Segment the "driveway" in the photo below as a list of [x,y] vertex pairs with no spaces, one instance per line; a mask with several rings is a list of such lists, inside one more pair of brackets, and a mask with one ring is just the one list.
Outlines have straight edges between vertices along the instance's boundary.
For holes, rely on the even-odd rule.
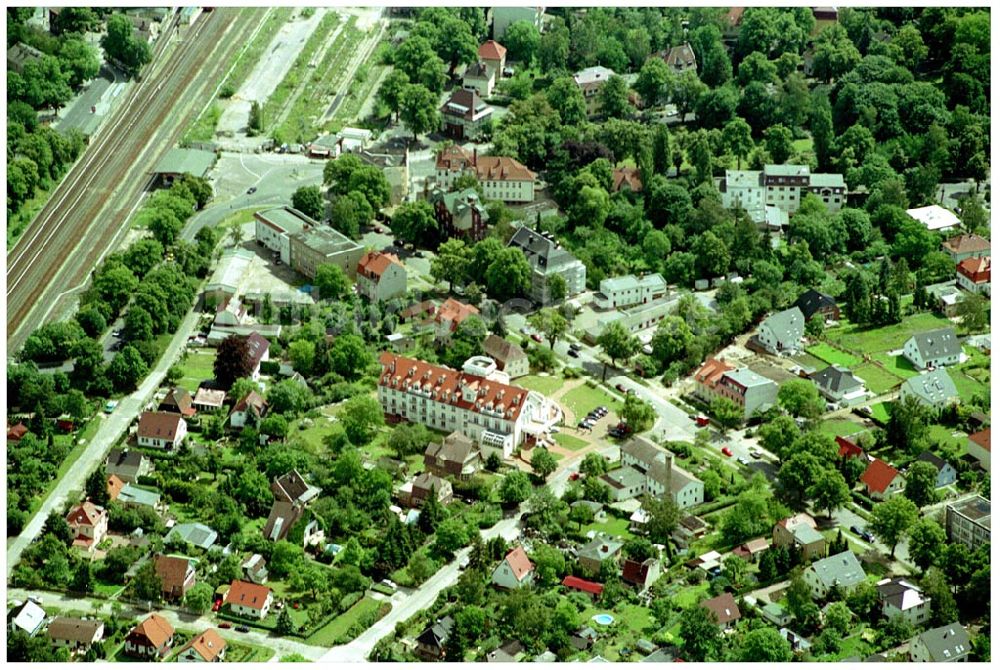
[[651,405],[657,414],[657,419],[650,433],[657,439],[664,440],[693,442],[697,427],[694,420],[690,418],[686,412],[654,392],[649,387],[638,383],[626,376],[621,376],[610,377],[607,381],[608,386],[615,388],[620,384],[627,390],[633,390],[638,397]]

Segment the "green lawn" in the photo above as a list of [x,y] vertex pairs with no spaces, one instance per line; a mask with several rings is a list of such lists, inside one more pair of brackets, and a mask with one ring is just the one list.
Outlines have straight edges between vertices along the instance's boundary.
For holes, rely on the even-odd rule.
[[365,616],[369,616],[378,610],[382,603],[366,596],[345,612],[315,632],[306,639],[306,643],[312,645],[326,647],[337,644],[337,640],[347,633],[351,627]]
[[202,381],[214,379],[213,365],[216,357],[216,349],[200,349],[189,352],[179,366],[182,371],[182,376],[179,382],[179,386],[183,387],[193,394],[198,388]]
[[582,529],[582,533],[585,534],[592,530],[597,532],[620,537],[630,540],[633,536],[629,529],[630,521],[627,519],[618,518],[609,516],[605,522],[596,522],[586,525]]
[[[955,384],[961,400],[966,403],[970,402],[975,395],[985,395],[989,393],[989,384],[982,382],[955,368],[948,368],[948,372]],[[986,377],[988,381],[988,370]]]
[[565,381],[562,376],[550,376],[531,375],[519,378],[513,381],[514,384],[530,390],[534,390],[547,396],[553,395],[557,390],[561,388]]
[[868,353],[879,353],[902,348],[907,339],[917,332],[953,326],[947,318],[930,313],[918,313],[904,318],[900,323],[878,328],[865,329],[850,323],[826,330],[826,336],[836,344],[852,350],[859,350]]
[[889,403],[885,402],[873,404],[871,418],[874,420],[883,424],[887,423],[889,419]]
[[886,393],[899,385],[903,380],[879,366],[873,363],[865,363],[853,370],[854,374],[865,382],[867,389],[878,395]]
[[840,365],[850,368],[858,365],[863,362],[855,356],[840,350],[824,342],[820,342],[809,347],[805,350],[813,356],[832,365]]
[[812,368],[817,371],[824,369],[826,366],[826,362],[821,359],[807,353],[799,353],[792,357],[795,362],[806,368]]
[[938,424],[934,424],[929,427],[929,436],[933,441],[945,444],[957,444],[960,453],[964,453],[964,450],[967,439],[966,433],[962,432],[959,437],[954,437],[951,433],[957,432]]
[[575,418],[579,419],[598,406],[604,406],[613,411],[617,411],[618,405],[614,398],[600,388],[592,388],[585,383],[567,392],[560,401],[573,413]]
[[574,451],[576,451],[588,446],[587,442],[579,438],[563,433],[558,433],[553,437],[557,443],[564,448]]
[[678,608],[684,609],[707,598],[710,585],[706,582],[683,589],[673,597],[673,601]]
[[847,419],[837,419],[822,422],[819,427],[819,432],[832,437],[851,435],[865,430],[863,425]]
[[905,380],[910,377],[917,375],[920,372],[901,354],[891,356],[886,353],[873,353],[872,358],[884,365],[886,370],[892,374]]
[[274,650],[269,648],[244,642],[235,642],[227,640],[225,661],[232,663],[255,663],[265,662],[272,658],[275,654]]

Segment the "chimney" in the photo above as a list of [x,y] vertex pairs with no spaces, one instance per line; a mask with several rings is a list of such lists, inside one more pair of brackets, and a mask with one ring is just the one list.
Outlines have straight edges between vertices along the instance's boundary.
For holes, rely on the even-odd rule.
[[608,545],[604,544],[601,548],[602,553],[605,553],[609,551],[609,549]]

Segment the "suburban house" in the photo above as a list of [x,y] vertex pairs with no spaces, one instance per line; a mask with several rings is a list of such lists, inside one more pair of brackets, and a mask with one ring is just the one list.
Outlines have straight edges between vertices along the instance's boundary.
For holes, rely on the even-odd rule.
[[522,546],[517,546],[507,554],[493,572],[491,582],[496,586],[507,589],[514,589],[534,585],[534,567]]
[[436,158],[434,183],[446,190],[452,189],[455,179],[464,174],[474,172],[475,164],[478,154],[475,149],[471,153],[458,144],[446,144],[438,153]]
[[177,658],[178,662],[220,662],[225,660],[226,642],[214,629],[209,629],[195,637],[186,645],[180,651]]
[[248,347],[252,368],[251,378],[255,381],[259,380],[261,363],[269,360],[269,356],[270,342],[264,337],[256,332],[252,332],[247,338]]
[[866,575],[855,554],[849,550],[816,561],[805,569],[803,576],[815,599],[824,598],[834,585],[846,593],[866,580]]
[[960,362],[962,354],[962,349],[954,328],[948,327],[914,335],[905,342],[902,355],[918,369],[928,369],[955,364]]
[[904,578],[887,578],[877,582],[876,587],[883,617],[890,619],[897,616],[902,617],[912,625],[917,626],[926,623],[930,616],[930,600],[923,595],[921,589]]
[[154,558],[154,571],[161,581],[163,596],[166,601],[178,601],[183,599],[186,594],[196,583],[195,562],[191,559],[185,557],[164,555],[160,554]]
[[54,646],[68,648],[71,653],[86,652],[94,643],[98,642],[103,638],[105,630],[104,622],[98,619],[85,619],[57,616],[49,623],[47,631],[49,638]]
[[772,529],[773,545],[778,546],[786,546],[793,547],[800,552],[803,561],[808,561],[814,558],[825,556],[827,549],[826,541],[824,537],[817,529],[815,520],[809,514],[801,513],[778,521]]
[[491,332],[484,341],[483,346],[484,353],[496,361],[498,369],[504,372],[511,379],[527,375],[530,371],[529,361],[527,356],[521,347]]
[[780,355],[786,352],[795,353],[801,349],[801,341],[804,335],[805,320],[802,313],[798,307],[794,307],[771,315],[760,324],[754,338],[756,343],[773,355]]
[[141,488],[130,483],[125,483],[118,480],[116,476],[112,475],[111,478],[117,480],[121,485],[117,487],[114,495],[111,499],[116,501],[125,507],[136,508],[149,508],[159,514],[166,512],[166,506],[161,503],[161,496],[158,491]]
[[133,482],[144,476],[148,475],[152,470],[152,463],[143,453],[125,448],[115,448],[110,451],[105,463],[105,474],[109,476],[115,476],[124,482]]
[[692,375],[694,382],[693,395],[709,404],[716,396],[716,388],[723,375],[736,369],[727,364],[723,357],[717,358],[709,357]]
[[442,505],[451,502],[453,494],[452,486],[448,481],[428,472],[417,474],[410,486],[404,485],[404,492],[408,487],[407,496],[407,504],[414,507],[421,507],[433,494]]
[[929,231],[933,232],[940,231],[947,231],[960,228],[961,224],[960,220],[953,212],[938,205],[931,205],[923,207],[905,210],[910,217],[922,225]]
[[990,433],[990,428],[989,428],[970,434],[967,440],[967,451],[968,455],[976,459],[980,465],[986,472],[990,472],[990,456],[991,452]]
[[87,500],[74,506],[66,516],[66,520],[74,537],[73,546],[82,548],[91,551],[107,536],[109,516],[107,510]]
[[153,447],[167,449],[172,449],[181,445],[187,433],[187,424],[183,417],[177,414],[162,412],[155,412],[145,411],[140,416],[137,431],[137,442],[140,447]]
[[868,396],[863,380],[854,375],[849,369],[840,365],[831,365],[826,368],[810,375],[810,379],[815,383],[820,393],[830,401],[846,407],[854,405],[864,401]]
[[218,533],[214,530],[206,525],[199,523],[184,523],[182,524],[176,524],[169,532],[165,538],[165,543],[169,543],[173,541],[192,545],[207,550],[214,546],[218,537]]
[[527,21],[536,27],[539,32],[543,31],[545,12],[544,7],[534,6],[496,6],[491,8],[488,13],[492,15],[492,37],[496,40],[503,40],[506,30],[510,25],[519,21]]
[[213,413],[223,408],[226,400],[226,391],[219,389],[214,389],[200,386],[197,390],[193,400],[193,405],[198,411],[208,413]]
[[965,293],[958,288],[956,280],[929,285],[925,287],[929,299],[928,304],[943,315],[949,318],[956,317],[959,303],[965,299]]
[[443,233],[449,237],[459,237],[474,242],[484,238],[489,217],[476,189],[471,187],[460,191],[449,192],[442,188],[435,188],[430,194],[428,200],[434,208],[435,217]]
[[991,245],[990,241],[976,234],[961,234],[946,240],[942,243],[942,250],[950,255],[953,263],[958,264],[968,258],[976,258],[989,256],[991,252]]
[[443,129],[446,136],[460,140],[477,139],[482,133],[483,125],[493,116],[493,109],[484,102],[476,91],[463,88],[455,88],[450,97],[440,109]]
[[537,175],[515,159],[509,157],[493,156],[474,156],[473,166],[478,180],[483,192],[483,197],[487,200],[500,200],[513,203],[529,203],[535,200],[535,184]]
[[429,472],[440,477],[453,476],[461,480],[468,480],[482,467],[482,458],[477,444],[460,432],[454,431],[446,437],[441,443],[433,442],[429,444],[424,454],[424,464]]
[[497,78],[498,72],[484,61],[479,60],[472,63],[467,66],[463,74],[462,83],[462,88],[469,91],[472,91],[482,98],[487,98],[492,94]]
[[959,622],[954,623],[920,633],[911,640],[909,646],[909,662],[934,662],[938,663],[965,662],[968,658],[971,646],[967,631]]
[[905,380],[900,388],[900,400],[904,400],[908,397],[913,396],[921,403],[934,409],[941,409],[958,401],[959,397],[954,381],[945,369],[938,369],[933,371],[914,376]]
[[659,559],[652,557],[642,561],[626,558],[623,564],[621,576],[623,581],[633,586],[637,587],[640,593],[645,591],[660,577],[661,571],[661,567]]
[[536,437],[544,433],[561,418],[561,410],[539,393],[497,381],[495,374],[497,367],[492,359],[481,356],[473,357],[464,362],[462,372],[383,351],[379,359],[382,369],[378,384],[378,398],[389,422],[404,420],[418,421],[433,429],[448,432],[459,431],[480,445],[486,456],[496,452],[501,458],[509,458],[515,447],[521,445],[529,436]]
[[507,48],[495,40],[489,40],[480,45],[478,52],[478,60],[484,63],[492,72],[495,76],[497,82],[503,77],[503,71],[506,66],[506,60]]
[[727,398],[743,409],[744,420],[751,418],[757,411],[764,411],[776,403],[779,386],[774,381],[756,373],[748,368],[733,369],[723,373],[714,388],[714,396]]
[[43,627],[47,619],[47,615],[39,602],[30,597],[23,602],[15,605],[7,614],[7,629],[9,634],[20,631],[30,636],[36,635]]
[[555,275],[561,275],[565,281],[567,297],[578,294],[586,290],[586,269],[583,263],[560,245],[550,233],[540,233],[522,225],[514,234],[507,246],[520,249],[524,254],[532,270],[530,296],[534,301],[544,304],[550,303],[549,286],[550,278]]
[[258,584],[262,584],[267,581],[268,573],[265,560],[262,555],[255,553],[242,564],[241,568],[244,575],[249,581]]
[[858,458],[866,458],[866,455],[862,447],[848,437],[838,436],[834,439],[838,447],[838,457],[843,459]]
[[405,267],[395,255],[374,251],[368,251],[361,258],[357,267],[356,285],[358,294],[371,302],[385,301],[395,297],[401,297],[405,295],[407,288],[407,275]]
[[162,412],[170,412],[179,414],[185,417],[190,417],[196,414],[196,410],[193,406],[192,398],[190,393],[187,389],[180,387],[173,387],[168,392],[158,406],[158,410]]
[[454,620],[449,615],[427,627],[416,639],[416,645],[415,654],[425,661],[439,661],[444,658],[446,646],[454,627]]
[[19,41],[7,49],[7,67],[8,71],[15,72],[19,74],[23,74],[25,65],[41,59],[45,54],[36,48]]
[[560,584],[570,590],[579,591],[591,596],[594,599],[598,598],[603,592],[604,587],[603,584],[571,575],[567,575]]
[[264,536],[274,542],[287,538],[289,531],[302,517],[306,506],[320,494],[321,490],[317,487],[309,485],[297,470],[293,470],[276,478],[271,485],[271,490],[274,497],[274,501],[264,528]]
[[700,606],[712,612],[717,623],[721,629],[726,630],[732,628],[743,617],[732,593],[727,592],[715,597],[701,601]]
[[689,43],[686,42],[680,45],[674,46],[659,54],[674,74],[680,74],[689,70],[697,70],[697,60],[694,52]]
[[612,182],[611,193],[616,193],[626,189],[633,193],[640,193],[643,189],[643,185],[641,177],[641,173],[638,168],[622,167],[615,167],[612,171]]
[[601,309],[611,309],[647,303],[665,296],[667,289],[666,281],[658,272],[639,277],[628,275],[603,279],[600,283],[599,291],[594,294],[595,303]]
[[240,580],[234,580],[227,593],[224,603],[230,606],[232,613],[241,616],[262,620],[266,618],[273,601],[273,595],[269,587]]
[[798,297],[793,306],[799,308],[806,322],[810,321],[816,314],[821,314],[825,321],[838,321],[840,318],[840,309],[833,297],[810,288]]
[[454,298],[449,297],[437,310],[434,317],[435,325],[435,335],[437,339],[445,339],[450,337],[461,323],[467,318],[474,315],[478,316],[480,312],[478,308],[472,305],[458,301]]
[[859,481],[864,485],[866,495],[876,501],[884,501],[903,491],[905,487],[905,478],[896,468],[880,459],[876,458],[869,462],[868,466],[861,476]]
[[577,558],[581,567],[595,575],[599,575],[601,571],[601,564],[605,561],[617,562],[622,550],[624,543],[619,537],[602,534],[598,534],[577,550]]
[[242,428],[248,425],[257,425],[266,412],[268,407],[267,401],[256,391],[250,391],[245,395],[235,404],[230,417],[230,426],[233,428]]
[[953,542],[961,542],[972,550],[990,542],[991,514],[990,501],[982,496],[975,494],[946,505],[946,522],[945,526],[948,538]]
[[969,258],[962,261],[957,265],[956,273],[957,282],[960,287],[972,293],[980,293],[990,297],[991,277],[991,256],[975,258]]
[[489,663],[514,663],[519,662],[524,656],[525,647],[519,640],[512,639],[506,641],[497,648],[487,653],[486,660]]
[[937,471],[936,487],[939,488],[953,484],[957,479],[957,471],[952,465],[940,457],[928,451],[925,451],[918,456],[916,460],[929,463],[934,466]]
[[792,623],[793,617],[786,607],[782,606],[780,603],[770,602],[759,609],[763,618],[775,625],[783,627]]
[[672,462],[673,454],[659,447],[645,437],[634,437],[621,447],[621,467],[602,475],[600,481],[608,487],[613,501],[620,502],[642,495],[657,497],[669,495],[682,510],[704,502],[704,483]]
[[588,118],[597,115],[600,111],[600,99],[599,92],[610,78],[617,75],[614,71],[602,66],[594,66],[582,70],[573,75],[574,81],[583,94]]
[[739,545],[732,550],[733,555],[749,561],[755,561],[760,554],[770,548],[770,544],[765,537],[759,537],[745,542]]
[[175,632],[173,626],[159,614],[153,613],[133,628],[126,637],[124,649],[127,655],[138,658],[159,660],[165,657],[170,651]]

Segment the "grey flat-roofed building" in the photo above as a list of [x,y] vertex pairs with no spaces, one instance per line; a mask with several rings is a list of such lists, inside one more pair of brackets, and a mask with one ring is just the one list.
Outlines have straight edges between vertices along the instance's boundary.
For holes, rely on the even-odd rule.
[[961,542],[973,550],[986,543],[990,542],[991,528],[991,510],[990,501],[979,495],[974,495],[946,505],[946,528],[948,536],[953,542]]
[[315,278],[318,267],[325,264],[339,265],[347,276],[352,278],[356,276],[358,263],[364,252],[364,248],[338,231],[331,228],[309,228],[290,236],[291,268],[311,279]]
[[205,177],[215,162],[217,156],[214,152],[196,149],[182,148],[172,148],[157,164],[153,172],[169,180],[185,174],[190,174],[196,177]]

